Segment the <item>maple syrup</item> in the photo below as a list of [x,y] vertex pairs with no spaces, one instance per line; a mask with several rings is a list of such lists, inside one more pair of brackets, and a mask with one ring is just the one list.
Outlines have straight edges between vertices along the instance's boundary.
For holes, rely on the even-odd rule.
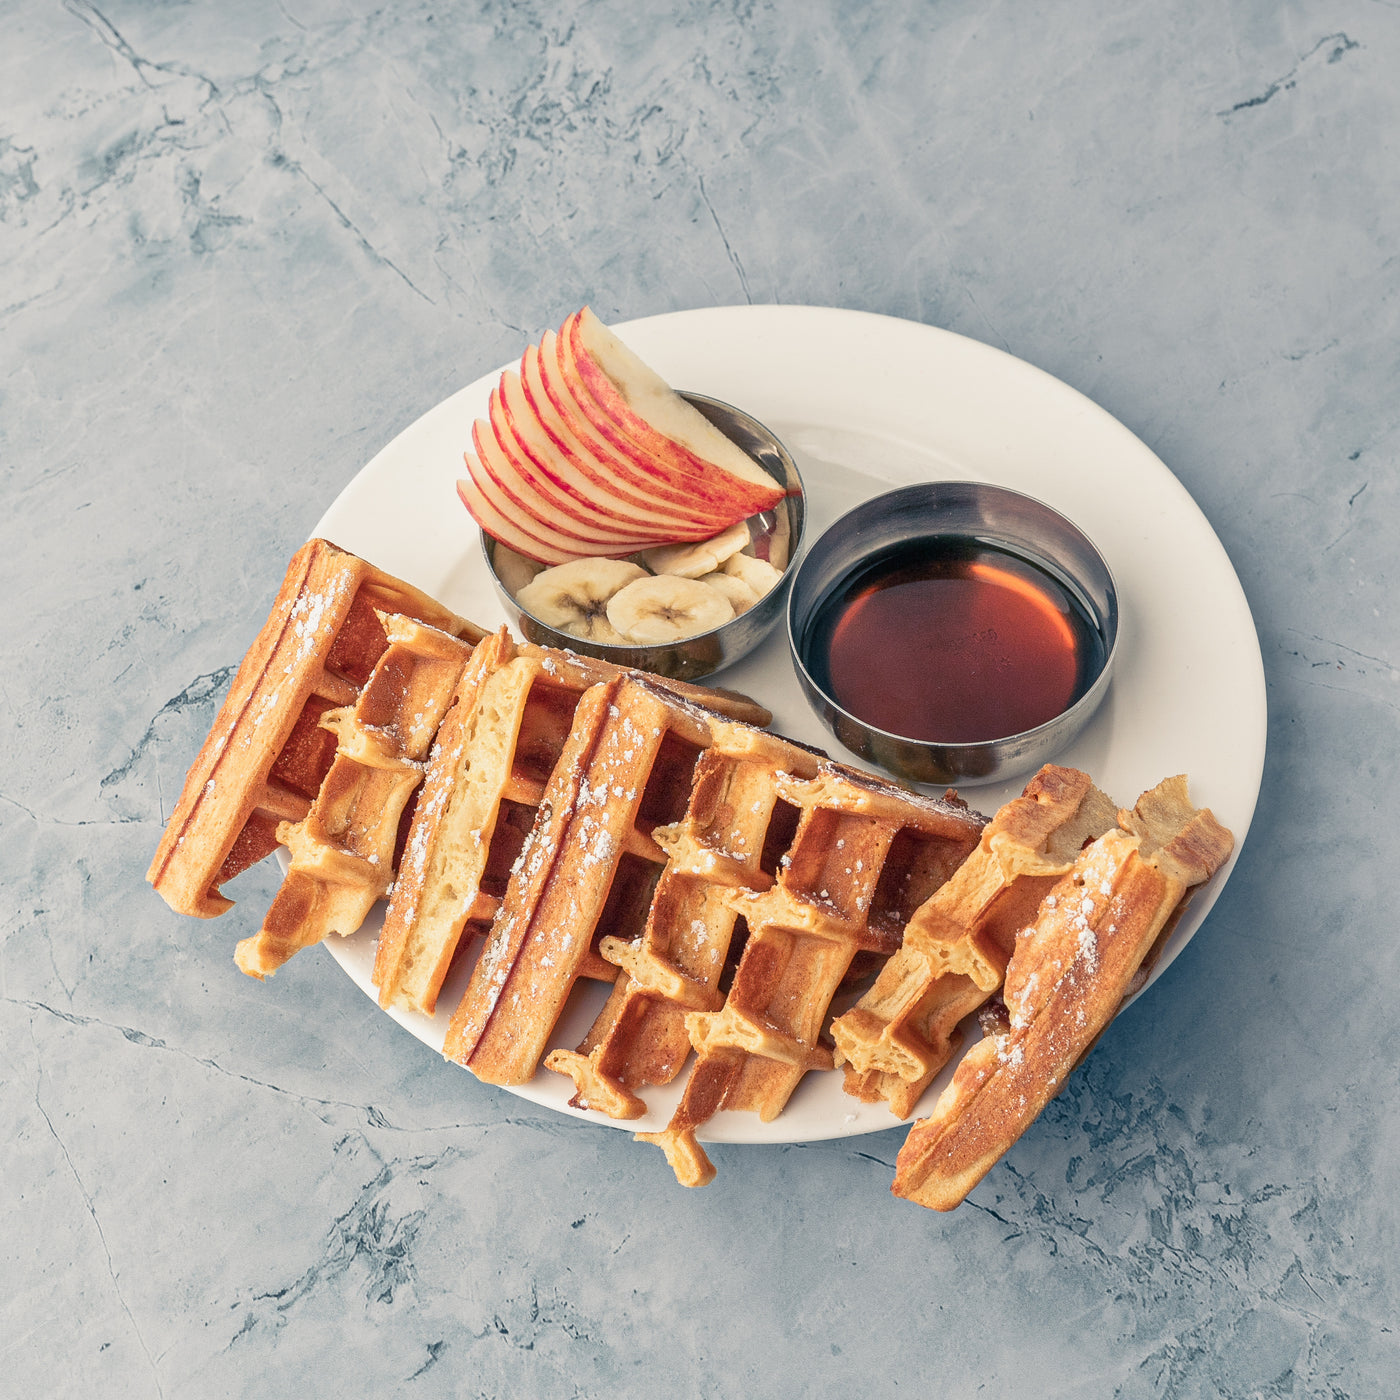
[[877,553],[839,580],[817,605],[801,648],[808,670],[827,695],[865,724],[908,739],[937,743],[987,743],[1025,732],[1058,717],[1086,693],[1104,667],[1107,651],[1101,631],[1079,596],[1042,566],[990,543],[965,536],[935,536],[906,542]]

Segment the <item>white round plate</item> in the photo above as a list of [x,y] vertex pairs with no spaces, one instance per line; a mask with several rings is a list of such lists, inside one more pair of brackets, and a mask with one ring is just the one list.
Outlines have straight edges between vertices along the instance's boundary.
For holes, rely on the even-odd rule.
[[[1216,535],[1187,492],[1150,450],[1105,411],[1046,373],[986,345],[916,323],[845,310],[755,305],[674,313],[618,325],[622,339],[672,385],[734,403],[774,429],[796,458],[808,493],[808,543],[840,515],[872,495],[926,479],[984,480],[1036,496],[1075,521],[1099,547],[1116,577],[1121,614],[1120,653],[1110,693],[1087,729],[1056,760],[1085,769],[1121,805],[1170,774],[1188,773],[1193,800],[1214,810],[1237,838],[1233,859],[1190,903],[1155,971],[1159,976],[1199,927],[1237,859],[1260,789],[1266,734],[1265,686],[1257,635],[1240,583]],[[484,627],[505,621],[486,570],[475,527],[454,494],[473,420],[485,412],[496,369],[427,412],[364,467],[326,512],[315,532],[412,583]],[[899,1124],[884,1105],[864,1105],[843,1093],[841,1073],[808,1074],[785,1111],[769,1125],[748,1113],[719,1113],[700,1136],[710,1141],[803,1142],[877,1131]],[[776,730],[860,764],[825,732],[800,693],[780,625],[762,646],[718,677],[718,683],[747,692],[772,710]],[[325,944],[368,996],[379,911],[354,936]],[[458,967],[442,993],[437,1017],[388,1013],[437,1050],[469,969]],[[602,1001],[601,984],[581,983],[550,1044],[577,1045]],[[532,1082],[511,1091],[531,1101],[597,1123],[612,1120],[568,1107],[572,1082],[542,1069]],[[647,1117],[615,1125],[631,1132],[663,1128],[682,1090],[684,1074],[672,1086],[646,1091]],[[971,804],[989,815],[1023,783],[966,790]],[[951,1064],[921,1102],[923,1117],[952,1071]]]

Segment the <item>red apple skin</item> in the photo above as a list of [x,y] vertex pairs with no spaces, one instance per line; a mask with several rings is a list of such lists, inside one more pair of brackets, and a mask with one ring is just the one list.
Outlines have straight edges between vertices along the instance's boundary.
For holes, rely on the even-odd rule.
[[502,518],[495,508],[482,494],[472,474],[473,462],[471,454],[463,454],[467,465],[468,477],[457,480],[456,487],[460,499],[475,522],[485,533],[516,552],[545,565],[563,563],[583,556],[553,548],[530,536],[509,521]]
[[[693,408],[632,352],[586,306],[569,316],[559,334],[575,369],[591,396],[618,429],[643,446],[675,455],[684,466],[703,475],[718,475],[766,494],[776,489],[776,484],[760,466]],[[673,433],[663,422],[653,420],[634,400],[628,388],[629,361],[633,361],[638,374],[653,382],[655,388],[677,413],[678,432]],[[714,452],[691,441],[688,434],[700,432],[702,443],[713,438]],[[618,360],[611,362],[614,344]],[[646,390],[645,382],[636,387]]]
[[[507,370],[489,397],[488,417],[473,424],[472,436],[477,455],[465,454],[467,475],[457,485],[464,506],[487,534],[524,556],[547,565],[593,557],[621,557],[658,545],[705,539],[782,499],[784,492],[775,482],[766,488],[743,473],[746,461],[730,443],[717,441],[677,405],[664,385],[584,309],[523,353],[518,376]],[[717,463],[702,456],[708,443]],[[580,329],[585,316],[592,341]],[[679,435],[673,439],[658,423]]]
[[[723,528],[757,511],[758,501],[767,497],[756,497],[745,487],[742,495],[729,489],[731,479],[718,473],[690,474],[689,469],[677,466],[677,459],[673,458],[665,461],[661,469],[677,485],[676,489],[707,502],[716,519],[724,522]],[[570,387],[581,406],[579,412],[587,414],[591,426],[606,438],[613,451],[619,454],[632,453],[632,460],[655,459],[647,449],[642,448],[615,423],[609,420],[607,413],[592,397],[583,382],[576,377]],[[572,372],[572,362],[566,348],[562,353]]]
[[474,425],[473,436],[477,451],[476,462],[468,461],[468,470],[479,491],[500,518],[513,523],[516,529],[543,545],[575,557],[622,557],[650,546],[647,535],[605,539],[584,535],[569,528],[570,521],[545,506],[538,510],[508,462],[504,459],[487,423],[479,421]]
[[520,511],[560,533],[580,541],[579,548],[596,548],[605,553],[638,538],[639,530],[618,516],[591,511],[587,514],[567,494],[557,495],[549,478],[540,476],[526,453],[522,452],[506,419],[503,397],[499,387],[490,394],[489,423],[478,421],[473,432],[482,462]]
[[529,372],[529,351],[522,361],[522,376],[506,373],[492,402],[492,424],[498,439],[515,460],[516,466],[539,492],[580,518],[590,521],[596,533],[634,537],[643,530],[679,541],[696,537],[695,530],[709,528],[708,520],[699,525],[659,507],[644,506],[615,490],[609,490],[604,472],[585,473],[575,459],[567,457],[536,414],[525,377]]
[[[605,480],[616,483],[615,490],[661,504],[667,510],[708,526],[712,536],[734,521],[728,519],[729,503],[713,501],[705,491],[696,491],[688,484],[677,484],[674,475],[652,461],[619,452],[593,425],[575,398],[573,388],[562,378],[559,357],[560,337],[548,332],[534,352],[539,381],[549,408],[540,407],[540,421],[547,431],[557,434],[585,467]],[[526,376],[526,388],[534,390],[534,374]]]
[[559,357],[565,374],[581,406],[595,427],[622,451],[663,461],[667,470],[696,487],[721,492],[721,498],[733,502],[742,496],[750,507],[749,514],[774,506],[784,493],[777,483],[767,479],[762,486],[696,454],[690,447],[653,426],[632,408],[626,396],[589,348],[582,333],[582,311],[568,318],[559,335]]
[[729,503],[735,513],[730,523],[775,506],[786,493],[776,481],[763,485],[740,478],[719,465],[705,461],[683,444],[661,432],[636,413],[585,344],[580,326],[582,313],[575,313],[567,319],[558,336],[561,371],[565,380],[576,392],[581,407],[595,427],[622,451],[647,456],[662,463],[680,481],[690,482],[691,489],[707,488]]
[[602,442],[605,453],[664,484],[673,495],[700,502],[726,526],[735,522],[736,498],[729,488],[729,474],[695,466],[695,459],[645,450],[597,401],[578,370],[572,345],[578,312],[566,320],[553,342],[553,381],[572,411],[571,421],[593,440]]
[[473,440],[476,452],[475,469],[469,463],[469,471],[480,491],[502,518],[512,521],[518,529],[547,545],[562,551],[579,555],[588,554],[595,546],[595,542],[556,527],[548,517],[543,517],[524,502],[518,483],[512,481],[509,466],[499,460],[499,450],[487,422],[479,420],[473,425]]
[[699,529],[717,533],[716,514],[696,501],[693,495],[683,498],[671,488],[659,485],[657,479],[614,455],[603,440],[592,433],[555,379],[552,332],[546,332],[540,345],[529,347],[522,358],[520,382],[528,411],[520,415],[542,434],[543,449],[534,454],[548,470],[571,476],[579,489],[600,493],[625,503],[627,515],[660,523],[678,531],[678,538],[692,538]]
[[558,455],[548,450],[549,444],[532,418],[518,376],[507,372],[490,398],[490,421],[495,436],[522,475],[539,495],[567,511],[600,535],[621,536],[626,530],[626,507],[618,499],[592,497],[577,484],[578,478],[549,459]]
[[565,417],[570,429],[586,442],[598,456],[649,485],[649,489],[665,493],[669,499],[686,502],[689,509],[703,511],[716,525],[715,533],[733,523],[735,504],[727,489],[727,475],[677,471],[675,464],[644,452],[603,413],[576,374],[568,346],[569,317],[557,335],[544,337],[538,352],[548,394]]

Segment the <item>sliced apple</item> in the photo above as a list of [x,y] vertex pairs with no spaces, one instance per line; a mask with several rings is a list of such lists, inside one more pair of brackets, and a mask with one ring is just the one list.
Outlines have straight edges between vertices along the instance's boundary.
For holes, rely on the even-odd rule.
[[468,475],[455,482],[458,496],[469,513],[483,531],[518,554],[546,565],[554,565],[586,556],[576,552],[555,548],[534,537],[503,515],[478,484],[482,468],[471,453],[464,455]]
[[575,555],[606,552],[595,538],[584,538],[569,529],[567,519],[561,526],[554,523],[555,518],[546,507],[542,512],[529,502],[508,463],[502,460],[502,455],[488,424],[480,420],[473,427],[473,440],[476,451],[476,470],[468,469],[481,492],[504,518],[515,521],[520,529],[541,542]]
[[530,347],[522,359],[522,387],[535,421],[553,448],[549,462],[565,461],[596,489],[609,492],[642,510],[674,522],[709,526],[715,517],[712,509],[697,500],[694,495],[677,491],[668,481],[638,468],[630,459],[619,457],[591,427],[558,380],[554,332],[546,332],[539,345]]
[[476,422],[473,435],[480,459],[502,488],[526,514],[588,545],[601,545],[609,549],[616,543],[636,539],[642,531],[639,522],[629,522],[617,511],[609,514],[584,505],[558,489],[548,476],[540,472],[528,454],[523,451],[507,420],[499,386],[489,397],[489,422]]
[[563,372],[563,338],[552,333],[545,334],[534,356],[540,383],[553,414],[542,421],[558,433],[567,449],[575,453],[584,466],[619,484],[617,488],[657,503],[680,516],[708,526],[710,534],[731,523],[732,503],[712,492],[708,485],[677,481],[675,473],[663,464],[641,457],[632,449],[621,451],[596,428]]
[[610,523],[604,530],[570,513],[550,496],[538,492],[519,468],[519,460],[508,445],[515,441],[509,434],[504,442],[493,429],[492,422],[479,420],[472,429],[477,455],[468,465],[479,492],[491,503],[498,515],[514,522],[519,530],[546,545],[585,557],[621,557],[654,546],[658,540],[674,540],[675,530],[651,527],[637,522]]
[[736,504],[734,484],[723,472],[716,472],[688,454],[660,454],[642,448],[595,399],[578,370],[570,336],[578,313],[573,313],[553,341],[554,357],[553,380],[578,420],[587,426],[583,429],[604,444],[603,450],[615,460],[623,461],[676,498],[700,501],[718,522],[716,530],[732,525],[743,506]]
[[553,461],[548,445],[531,414],[517,375],[507,372],[490,398],[489,411],[492,430],[521,473],[540,495],[601,533],[618,535],[628,531],[628,512],[622,500],[598,490],[586,491],[580,478],[569,479]]
[[545,565],[598,557],[618,558],[647,549],[712,540],[730,527],[782,499],[783,489],[666,385],[584,308],[523,353],[519,375],[507,370],[489,396],[488,414],[471,429],[475,454],[466,454],[466,475],[458,484],[459,496],[482,529],[514,552]]
[[616,476],[594,461],[582,458],[582,451],[564,439],[562,424],[549,431],[544,416],[553,412],[546,399],[542,410],[531,388],[531,379],[538,381],[538,365],[532,348],[522,360],[522,375],[507,374],[502,377],[500,400],[503,424],[493,419],[499,436],[502,426],[507,427],[526,469],[541,492],[568,503],[577,514],[623,523],[635,533],[641,528],[679,540],[709,528],[707,520],[696,520],[619,484]]
[[[784,489],[648,367],[585,307],[566,321],[558,339],[566,341],[575,374],[601,412],[593,420],[601,431],[606,422],[618,429],[647,456],[683,476],[709,478],[734,504],[734,521],[773,507],[784,497]],[[590,402],[580,399],[586,413]]]
[[488,423],[478,421],[472,433],[478,456],[467,467],[481,494],[488,500],[500,517],[515,522],[517,528],[542,544],[578,557],[623,557],[649,545],[645,543],[656,536],[635,532],[629,536],[615,535],[606,537],[585,531],[551,504],[536,497],[521,479],[495,439]]

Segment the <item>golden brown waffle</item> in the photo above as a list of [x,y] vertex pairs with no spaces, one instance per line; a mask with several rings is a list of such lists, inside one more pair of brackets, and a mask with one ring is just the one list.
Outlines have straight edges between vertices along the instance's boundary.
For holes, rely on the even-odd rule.
[[712,714],[638,677],[622,674],[589,688],[579,700],[569,736],[544,792],[538,816],[514,866],[489,939],[449,1027],[443,1053],[490,1083],[519,1084],[531,1079],[564,1004],[598,939],[611,935],[629,942],[643,931],[653,890],[665,856],[650,833],[684,814],[698,755],[710,743]]
[[1116,806],[1079,770],[1046,765],[1019,796],[1003,806],[983,831],[976,852],[911,918],[903,943],[859,1002],[832,1024],[832,1036],[846,1065],[846,1090],[866,1102],[885,1100],[897,1115],[905,1118],[960,1044],[959,1022],[985,1002],[1001,984],[1017,931],[1033,920],[1043,894],[1073,865],[1082,844],[1114,827]]
[[[478,646],[461,679],[454,704],[442,726],[407,841],[377,951],[373,975],[381,1004],[433,1013],[445,977],[464,940],[489,928],[506,892],[510,873],[532,828],[550,776],[566,748],[580,697],[590,686],[618,679],[624,673],[609,663],[512,641],[504,629]],[[656,688],[764,724],[769,712],[741,695],[656,679]],[[612,980],[617,970],[586,948],[580,974]]]
[[717,1011],[723,1003],[720,981],[728,959],[744,938],[744,925],[732,893],[770,889],[795,827],[798,812],[779,797],[778,776],[815,777],[822,760],[818,753],[750,726],[714,721],[710,746],[698,758],[685,818],[651,833],[667,856],[640,936],[630,942],[614,934],[601,939],[600,953],[620,970],[611,996],[577,1051],[555,1050],[545,1060],[547,1067],[574,1078],[577,1093],[571,1103],[619,1118],[641,1117],[646,1105],[631,1091],[644,1085],[669,1083],[679,1073],[691,1049],[685,1018],[691,1011]]
[[1035,923],[1019,934],[1005,975],[1006,1026],[970,1047],[928,1119],[914,1124],[898,1156],[894,1193],[944,1211],[957,1206],[1043,1109],[1118,1010],[1140,967],[1177,914],[1186,892],[1219,870],[1233,847],[1232,835],[1207,811],[1190,806],[1185,777],[1175,777],[1143,795],[1133,812],[1119,813],[1120,826],[1090,843],[1042,902]]
[[976,845],[984,822],[958,800],[926,798],[879,778],[826,762],[810,777],[776,774],[776,796],[797,814],[790,846],[777,865],[777,877],[767,890],[733,890],[727,897],[747,924],[749,935],[722,1008],[688,1013],[686,1027],[698,1057],[667,1129],[638,1136],[663,1148],[681,1184],[698,1187],[712,1179],[714,1170],[696,1138],[696,1130],[720,1109],[752,1111],[768,1122],[781,1111],[807,1070],[833,1068],[833,1055],[819,1039],[831,1000],[859,952],[889,956],[899,945],[908,919],[954,872]]
[[[887,956],[898,944],[906,920],[973,848],[983,823],[960,803],[922,798],[894,784],[831,764],[812,750],[699,709],[647,680],[626,675],[585,693],[492,927],[491,936],[451,1023],[444,1052],[490,1082],[519,1083],[530,1079],[591,947],[622,969],[613,993],[579,1052],[554,1051],[548,1064],[576,1078],[576,1104],[634,1117],[640,1104],[632,1088],[673,1079],[699,1035],[703,1086],[713,1096],[721,1067],[733,1081],[726,1105],[776,1115],[807,1067],[831,1067],[831,1053],[817,1042],[831,997],[861,950]],[[727,1001],[719,991],[726,955],[747,929],[748,940]],[[698,1118],[672,1127],[693,1144]],[[682,1107],[694,1117],[698,1098]]]
[[424,760],[473,647],[412,618],[382,613],[379,618],[389,643],[354,705],[324,713],[319,723],[337,739],[334,760],[307,815],[300,822],[282,822],[276,835],[290,850],[290,867],[257,935],[239,942],[235,961],[244,972],[259,978],[272,974],[296,952],[335,932],[343,936],[358,930],[374,903],[386,893],[393,879],[403,815],[424,774]]
[[269,617],[242,662],[210,734],[189,771],[184,787],[146,877],[175,911],[206,917],[219,915],[232,906],[219,887],[277,848],[279,824],[304,820],[332,764],[337,738],[320,724],[327,710],[353,705],[389,643],[378,615],[400,613],[472,643],[485,634],[424,594],[324,540],[312,540],[293,557]]

